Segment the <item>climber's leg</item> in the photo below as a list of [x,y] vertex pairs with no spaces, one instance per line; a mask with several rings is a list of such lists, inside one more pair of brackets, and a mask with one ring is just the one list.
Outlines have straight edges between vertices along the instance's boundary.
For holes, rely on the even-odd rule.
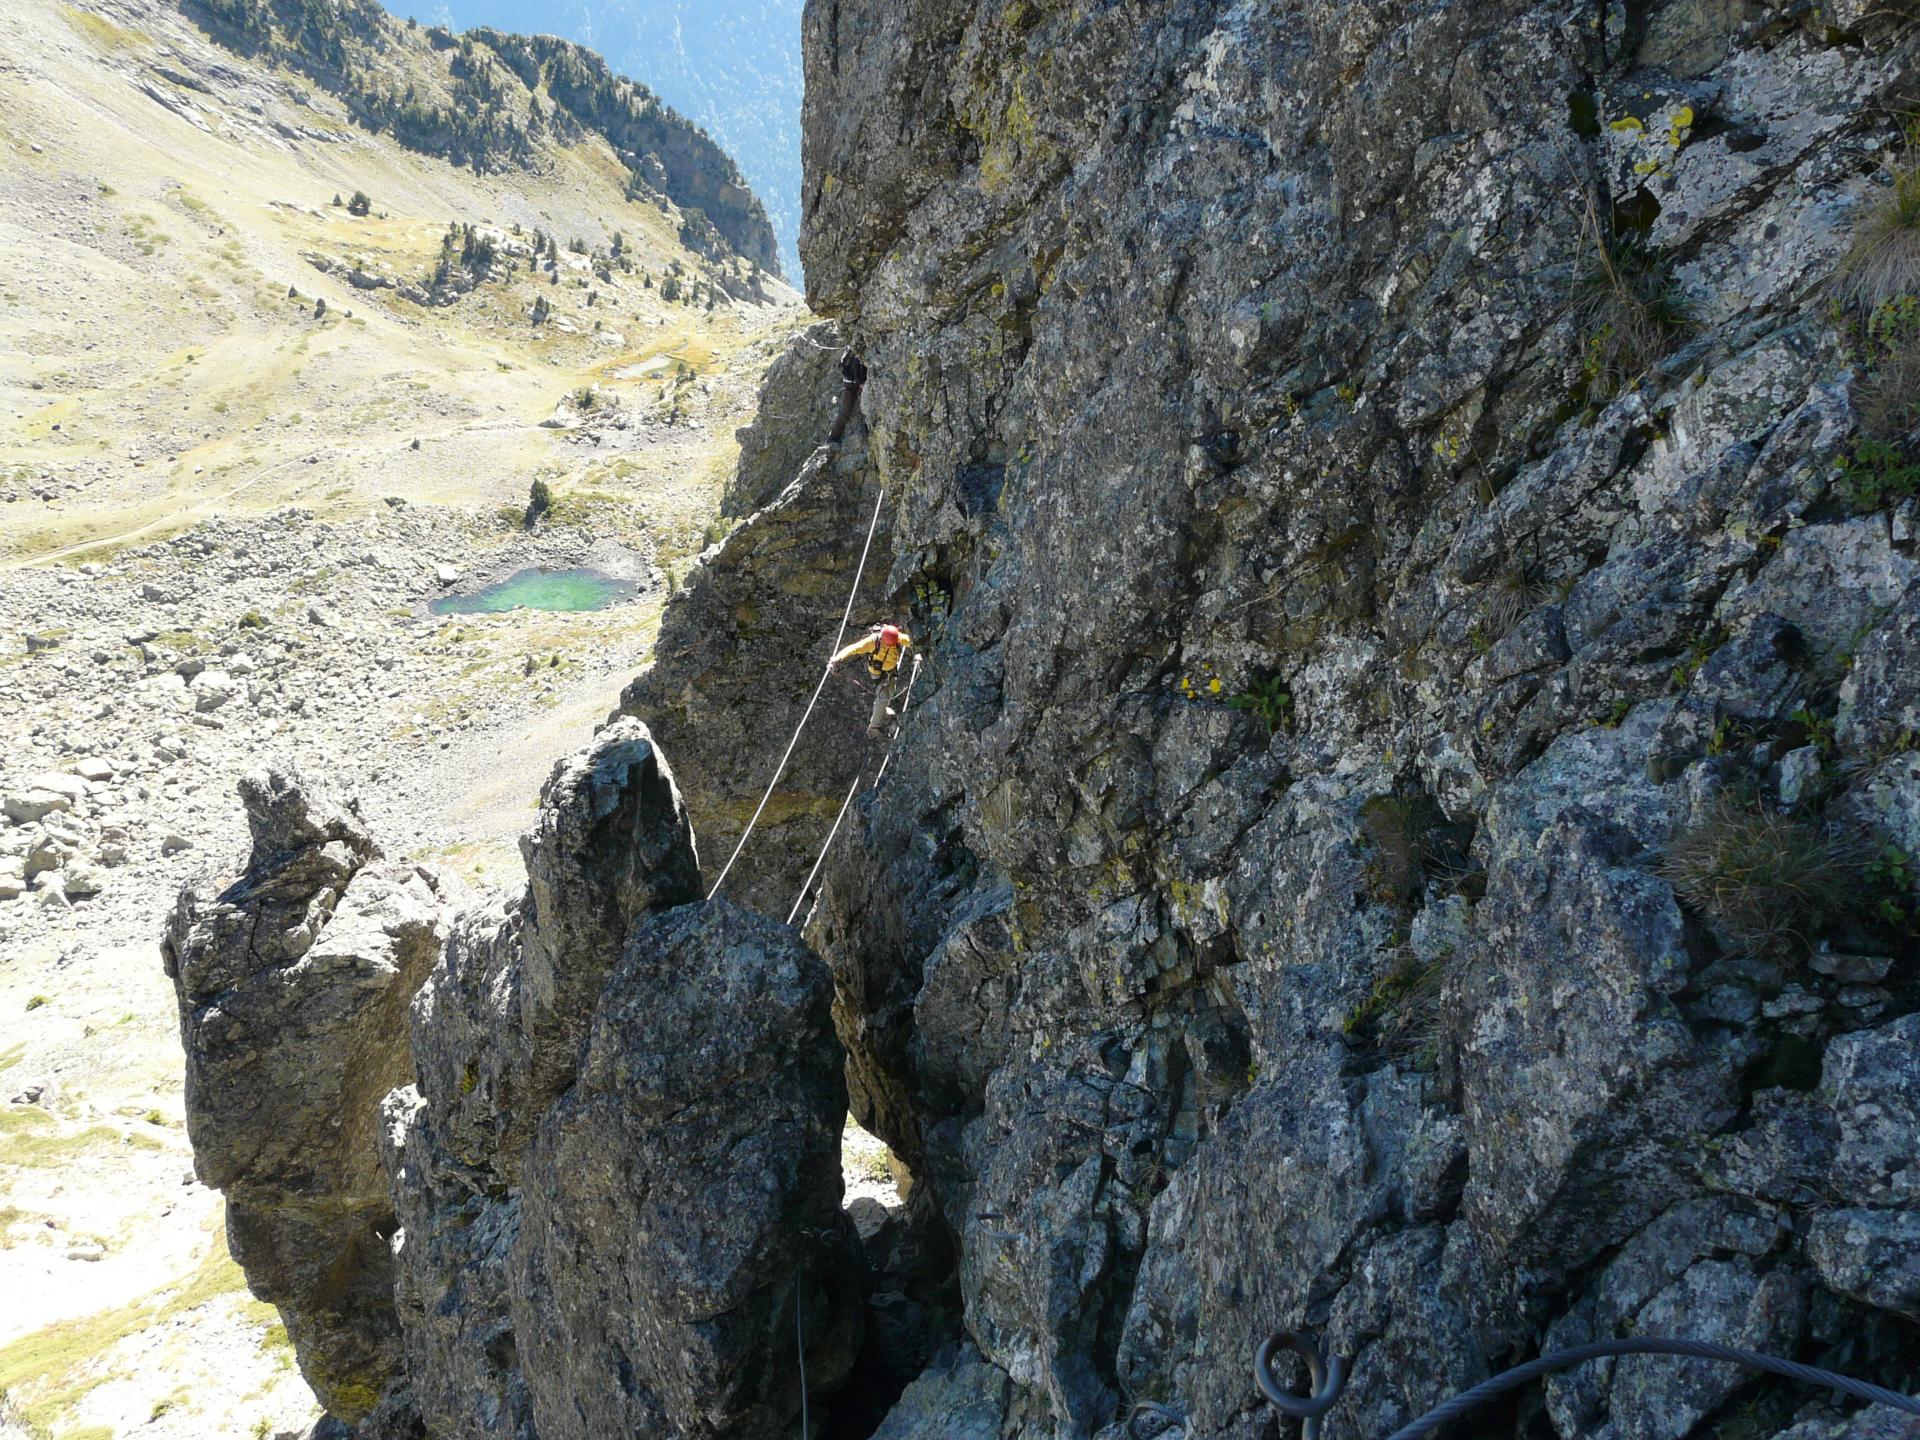
[[847,429],[858,412],[864,384],[844,382],[838,411],[828,438],[828,444],[837,444],[841,442]]

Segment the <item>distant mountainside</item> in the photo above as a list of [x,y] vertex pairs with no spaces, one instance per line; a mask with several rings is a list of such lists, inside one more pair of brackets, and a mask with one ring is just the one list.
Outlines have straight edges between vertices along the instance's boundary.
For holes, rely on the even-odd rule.
[[642,77],[662,98],[706,129],[737,163],[771,216],[786,276],[799,283],[800,112],[804,89],[800,49],[802,0],[738,0],[719,6],[707,0],[392,0],[396,11],[463,30],[473,27],[560,34],[593,48],[626,74]]
[[804,88],[800,51],[801,0],[744,0],[717,6],[705,0],[613,0],[592,10],[592,42],[627,72],[640,75],[712,134],[739,166],[771,215],[787,275],[799,283],[800,110]]
[[[0,0],[0,1440],[122,1436],[175,1440],[307,1435],[319,1408],[294,1363],[300,1335],[246,1291],[217,1192],[192,1177],[175,1003],[154,942],[181,882],[244,845],[238,777],[292,754],[364,796],[391,856],[456,864],[460,883],[520,871],[517,843],[541,776],[583,741],[652,652],[663,602],[716,537],[761,376],[777,355],[799,357],[785,412],[750,433],[749,477],[813,448],[834,410],[834,352],[773,269],[772,231],[728,160],[697,130],[574,45],[410,27],[358,2],[210,7],[195,0]],[[504,587],[521,598],[606,608],[465,613]],[[534,598],[510,577],[587,569]],[[318,1275],[330,1307],[347,1293],[335,1272]]]
[[413,149],[485,172],[542,166],[542,142],[574,143],[589,133],[604,137],[628,172],[628,195],[662,197],[683,210],[683,244],[716,260],[731,252],[778,274],[782,270],[772,224],[735,162],[702,130],[666,105],[648,88],[617,74],[593,51],[554,36],[525,37],[483,27],[458,36],[443,27],[396,19],[370,0],[186,0],[181,10],[221,43],[241,55],[274,59],[299,71],[344,104],[356,121]]

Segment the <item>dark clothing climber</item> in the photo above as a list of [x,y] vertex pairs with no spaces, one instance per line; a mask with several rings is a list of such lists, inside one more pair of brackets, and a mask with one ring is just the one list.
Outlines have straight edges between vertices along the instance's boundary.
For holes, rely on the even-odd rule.
[[842,389],[838,412],[828,438],[828,444],[839,444],[859,409],[862,392],[868,376],[867,367],[852,348],[844,349],[840,362]]

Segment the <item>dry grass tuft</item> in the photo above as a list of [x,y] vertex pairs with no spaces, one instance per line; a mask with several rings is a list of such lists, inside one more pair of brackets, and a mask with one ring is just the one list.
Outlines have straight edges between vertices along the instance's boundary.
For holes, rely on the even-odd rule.
[[1397,1059],[1411,1059],[1418,1070],[1431,1069],[1436,1059],[1445,1019],[1442,1002],[1447,966],[1442,959],[1424,963],[1407,954],[1401,954],[1375,983],[1366,999],[1344,1018],[1342,1030],[1349,1038],[1369,1042],[1376,1048]]
[[1594,231],[1594,263],[1576,280],[1574,308],[1587,336],[1582,357],[1582,371],[1589,397],[1598,401],[1632,388],[1662,359],[1671,352],[1690,324],[1684,298],[1672,279],[1671,266],[1631,234],[1608,241]]
[[1497,575],[1486,591],[1484,632],[1490,640],[1504,637],[1535,609],[1560,597],[1560,587],[1540,577],[1529,567],[1510,565]]
[[1636,230],[1604,222],[1593,192],[1584,194],[1583,226],[1588,260],[1575,278],[1571,300],[1573,315],[1585,334],[1581,386],[1588,400],[1600,403],[1634,386],[1675,347],[1691,325],[1686,302],[1673,277],[1671,263],[1653,250]]
[[1876,307],[1866,319],[1862,370],[1852,385],[1851,397],[1862,431],[1871,439],[1900,445],[1920,434],[1920,297],[1905,293]]
[[1851,392],[1863,431],[1875,438],[1892,442],[1908,441],[1920,432],[1920,343],[1910,342],[1884,353],[1871,370],[1856,381]]
[[1361,810],[1361,827],[1369,844],[1365,875],[1369,896],[1380,904],[1398,907],[1409,905],[1421,891],[1426,866],[1433,853],[1430,836],[1435,818],[1424,798],[1381,795],[1368,800]]
[[1856,304],[1871,312],[1901,296],[1920,292],[1920,152],[1910,143],[1889,166],[1889,184],[1867,203],[1855,224],[1851,248],[1836,270],[1833,281],[1834,292],[1841,303]]
[[1674,839],[1658,869],[1680,897],[1732,945],[1757,954],[1775,951],[1791,941],[1806,941],[1822,921],[1843,917],[1862,903],[1871,857],[1865,845],[1833,835],[1810,820],[1776,814],[1725,797],[1712,803],[1695,822]]

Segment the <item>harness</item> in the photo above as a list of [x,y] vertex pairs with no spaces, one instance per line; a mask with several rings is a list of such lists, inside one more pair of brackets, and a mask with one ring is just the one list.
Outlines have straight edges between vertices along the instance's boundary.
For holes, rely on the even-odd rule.
[[903,647],[899,645],[879,645],[866,657],[869,676],[876,681],[883,679],[897,670],[902,659]]

